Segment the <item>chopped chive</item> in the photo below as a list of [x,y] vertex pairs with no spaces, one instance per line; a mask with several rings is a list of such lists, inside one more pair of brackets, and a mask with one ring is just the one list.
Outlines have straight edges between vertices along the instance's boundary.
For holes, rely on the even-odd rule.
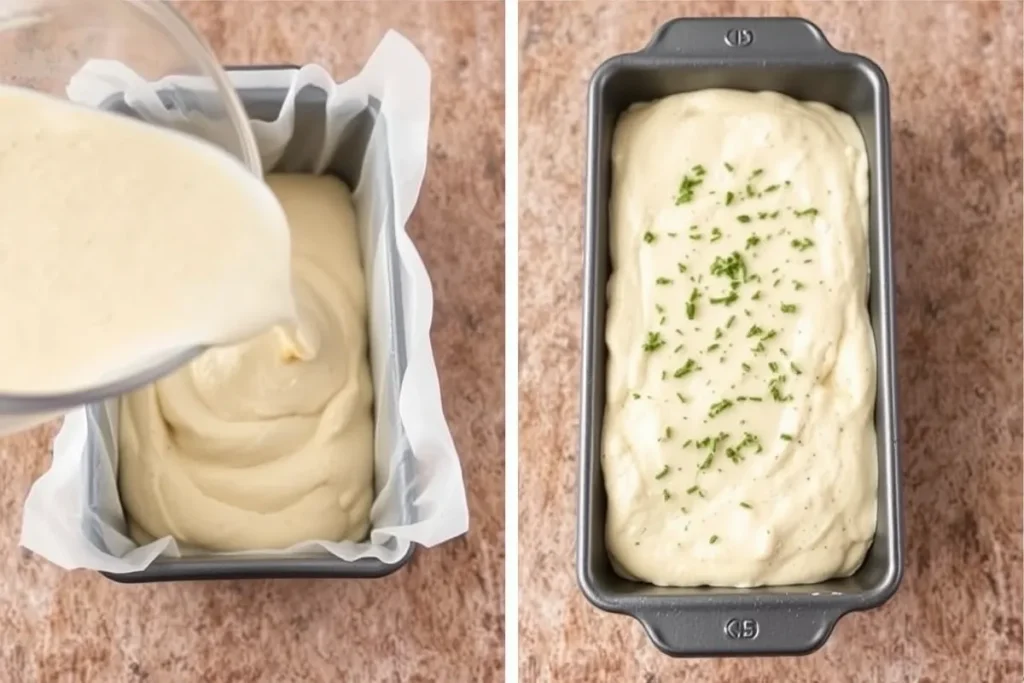
[[697,173],[695,178],[688,175],[684,175],[680,182],[675,200],[676,206],[693,201],[695,191],[703,182],[702,173]]
[[784,303],[780,306],[782,313],[793,313],[797,311],[797,304],[788,304]]
[[713,343],[707,348],[707,352],[712,352],[720,348],[720,344],[716,343]]
[[798,291],[802,290],[806,287],[805,286],[802,282],[794,280],[793,282],[794,286],[794,289]]
[[648,332],[647,339],[643,345],[643,351],[652,352],[664,346],[666,342],[662,338],[660,332]]
[[726,162],[727,163],[724,163],[725,168],[730,172],[734,171],[734,167],[730,164]]
[[679,272],[682,273],[686,273],[687,271],[687,266],[682,263],[677,263],[677,267]]
[[722,231],[716,227],[711,230],[711,237],[710,241],[713,242],[719,241],[722,237]]
[[688,319],[692,321],[695,317],[696,309],[696,303],[700,296],[699,290],[695,287],[692,291],[689,300],[686,305],[686,314]]
[[744,214],[737,216],[737,220],[741,223],[749,223],[751,220],[750,216],[745,214]]
[[648,243],[652,243],[657,239],[654,233],[650,231],[644,232],[643,238],[644,242]]
[[769,330],[769,331],[765,333],[762,337],[762,341],[766,341],[772,339],[776,336],[776,331],[774,330]]
[[801,252],[813,246],[814,246],[814,242],[809,238],[804,238],[802,239],[793,239],[790,244],[794,248]]
[[762,294],[761,290],[757,290],[752,296],[751,299],[754,300],[758,300],[760,299]]
[[686,493],[690,495],[696,493],[700,490],[698,485],[694,485],[687,489]]
[[797,217],[809,216],[813,217],[818,215],[818,210],[815,208],[806,208],[808,209],[794,211],[794,215]]
[[680,402],[685,404],[687,402],[686,401],[682,394],[676,391],[676,395]]
[[752,369],[750,365],[746,363],[742,363],[741,366],[744,372],[748,372]]
[[673,280],[665,277],[659,277],[655,280],[657,285],[668,285],[673,283]]
[[667,501],[671,498],[671,494],[670,493],[667,489],[663,489],[663,500]]
[[784,433],[780,435],[780,438],[786,441],[792,441],[793,437],[789,434]]
[[757,177],[763,174],[764,170],[763,168],[759,168],[757,169],[756,169],[752,172],[750,177],[753,178]]
[[709,303],[717,305],[720,304],[729,305],[738,300],[739,297],[735,291],[730,291],[727,296],[721,297],[709,298]]
[[710,545],[711,544],[715,544],[718,540],[720,538],[716,535],[712,535],[709,540]]
[[710,407],[708,415],[711,418],[715,417],[723,412],[733,406],[733,401],[726,399],[722,399],[721,401],[717,402]]
[[655,480],[660,480],[666,476],[670,471],[670,467],[666,464],[655,476]]
[[767,187],[762,191],[765,193],[769,193],[774,192],[778,190],[780,186],[777,184],[772,184]]
[[700,367],[695,360],[691,358],[686,361],[686,363],[675,371],[673,376],[676,378],[681,378],[700,369]]
[[746,336],[749,338],[757,336],[763,334],[763,329],[757,325],[753,325],[749,330]]
[[792,396],[783,394],[782,388],[786,380],[786,375],[779,375],[771,380],[769,387],[773,400],[777,402],[786,402],[792,399]]
[[761,238],[755,234],[748,237],[746,241],[746,249],[752,248],[756,246],[761,242]]
[[692,439],[689,439],[683,443],[682,447],[685,448],[689,447],[692,443]]
[[728,206],[732,204],[734,200],[735,196],[733,192],[729,190],[726,194],[726,196],[725,205]]
[[773,373],[777,373],[779,368],[778,363],[777,363],[773,361],[768,363],[769,367],[769,368]]
[[746,509],[752,509],[751,505],[741,500],[740,505],[740,506]]
[[731,327],[735,321],[736,317],[735,315],[731,315],[727,321],[726,326],[727,329]]
[[794,362],[790,362],[790,366],[795,375],[801,375],[802,371]]

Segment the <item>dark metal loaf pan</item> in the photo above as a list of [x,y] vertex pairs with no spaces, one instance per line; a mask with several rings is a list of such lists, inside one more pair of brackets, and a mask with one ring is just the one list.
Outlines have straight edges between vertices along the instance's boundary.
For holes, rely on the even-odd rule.
[[[638,618],[656,647],[673,656],[715,656],[805,654],[825,643],[838,619],[846,613],[878,607],[893,595],[902,577],[901,511],[897,429],[897,396],[890,209],[890,126],[888,85],[880,67],[863,57],[834,50],[818,27],[799,19],[768,18],[677,19],[661,27],[642,51],[608,59],[592,76],[589,95],[582,362],[581,425],[577,543],[577,572],[581,590],[597,608]],[[742,589],[658,587],[621,578],[613,570],[605,545],[606,496],[601,465],[601,441],[605,394],[606,350],[605,342],[606,286],[610,268],[608,203],[611,186],[611,145],[618,116],[631,104],[707,88],[777,91],[798,99],[824,102],[852,115],[865,139],[870,165],[870,313],[877,352],[877,393],[875,416],[878,441],[878,502],[876,535],[863,565],[852,577],[811,585]]]
[[[372,558],[348,562],[324,553],[299,556],[232,556],[211,554],[181,558],[159,557],[144,571],[126,574],[103,574],[112,580],[125,583],[139,583],[180,580],[279,578],[377,578],[395,572],[411,560],[415,548],[411,545],[402,559],[391,565]],[[336,153],[326,172],[338,176],[352,188],[358,183],[372,129],[387,125],[379,113],[379,103],[371,100],[370,105],[347,124]],[[308,86],[297,95],[293,138],[286,149],[279,165],[288,166],[289,160],[306,158],[310,152],[321,148],[324,134],[326,94],[319,88]],[[392,270],[391,316],[395,320],[393,346],[395,350],[393,384],[397,388],[399,378],[405,374],[407,358],[401,321],[401,275],[395,238],[394,211],[389,211],[385,226],[388,267]],[[287,94],[287,89],[239,89],[238,94],[250,118],[267,121],[276,119]],[[394,475],[400,478],[396,488],[407,493],[397,523],[411,524],[415,515],[414,461],[407,445]],[[103,108],[131,115],[132,111],[120,97]],[[89,470],[92,475],[104,464],[96,462],[97,451],[94,445],[86,444],[91,464]],[[95,476],[88,484],[91,507],[99,509],[97,483]],[[95,528],[86,528],[87,532],[101,548],[106,544]],[[102,404],[88,406],[90,420],[101,417]],[[230,70],[259,70],[294,67],[267,67],[256,66]],[[387,399],[397,407],[397,391]],[[403,435],[396,443],[408,443]],[[375,482],[376,489],[380,490],[383,482]],[[388,163],[386,156],[377,163]]]

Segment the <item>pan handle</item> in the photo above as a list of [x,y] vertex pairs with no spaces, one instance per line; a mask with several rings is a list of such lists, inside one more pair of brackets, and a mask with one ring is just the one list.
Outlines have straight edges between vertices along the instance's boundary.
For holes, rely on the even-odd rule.
[[810,610],[787,606],[760,605],[755,611],[741,608],[733,610],[717,605],[705,607],[697,606],[681,614],[678,608],[669,610],[647,609],[635,614],[655,646],[664,653],[674,656],[710,656],[804,654],[814,651],[824,644],[844,611],[836,609]]
[[668,22],[659,28],[642,52],[649,54],[695,57],[768,58],[837,52],[817,26],[807,20],[796,18],[679,18]]

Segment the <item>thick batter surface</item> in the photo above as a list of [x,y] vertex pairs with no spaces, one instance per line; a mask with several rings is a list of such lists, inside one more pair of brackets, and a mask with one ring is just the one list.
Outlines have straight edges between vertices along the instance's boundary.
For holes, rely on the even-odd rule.
[[609,354],[602,462],[609,503],[606,534],[610,553],[623,574],[658,585],[748,586],[811,583],[855,572],[871,543],[876,523],[875,356],[867,309],[867,231],[868,163],[863,140],[852,118],[820,103],[800,103],[778,94],[707,90],[634,107],[620,118],[613,144],[613,187],[610,207],[612,264],[606,337]]
[[348,189],[334,177],[270,176],[267,181],[286,212],[292,233],[292,266],[299,325],[276,328],[239,345],[211,350],[182,370],[121,400],[119,489],[137,541],[170,535],[189,546],[218,551],[285,548],[304,540],[360,540],[367,534],[373,493],[373,396],[368,356],[366,294],[352,202]]
[[5,86],[0,87],[0,203],[4,215],[0,236],[0,318],[0,393],[39,394],[72,391],[114,380],[185,348],[235,342],[295,316],[290,284],[289,237],[284,213],[265,185],[225,152],[197,139],[109,113],[98,112],[28,90]]

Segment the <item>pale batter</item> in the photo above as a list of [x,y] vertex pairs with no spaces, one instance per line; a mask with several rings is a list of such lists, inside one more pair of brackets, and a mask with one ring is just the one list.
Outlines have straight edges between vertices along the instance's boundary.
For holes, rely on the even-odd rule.
[[607,544],[620,573],[659,585],[749,586],[811,583],[855,572],[872,541],[876,523],[875,356],[867,309],[868,162],[863,140],[852,118],[820,103],[800,103],[778,94],[707,90],[636,106],[620,118],[613,143],[613,184],[610,208],[612,264],[606,337],[609,354],[602,462],[608,497]]
[[157,360],[192,347],[235,342],[295,317],[290,284],[289,237],[285,215],[267,187],[231,156],[206,142],[117,115],[95,111],[25,89],[0,85],[0,204],[4,212],[0,235],[0,321],[0,393],[39,394],[66,392],[118,379]]
[[368,356],[366,294],[352,201],[347,187],[332,177],[270,176],[267,180],[287,214],[292,234],[292,270],[300,323],[298,329],[278,327],[240,345],[211,350],[183,369],[122,399],[120,413],[120,492],[137,541],[170,535],[189,546],[218,551],[285,548],[304,540],[360,540],[367,534],[373,493],[373,396]]

